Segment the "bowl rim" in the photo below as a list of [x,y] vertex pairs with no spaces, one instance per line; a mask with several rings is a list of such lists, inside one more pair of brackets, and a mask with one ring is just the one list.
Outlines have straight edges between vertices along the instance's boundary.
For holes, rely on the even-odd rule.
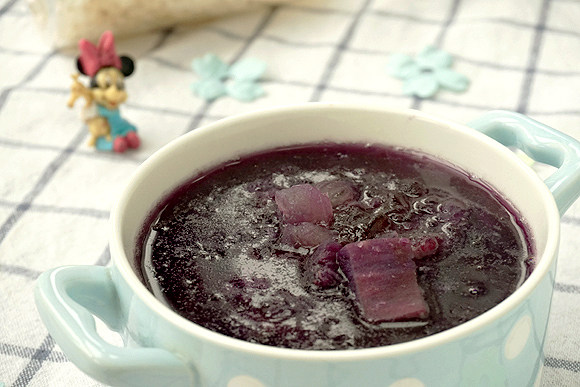
[[[354,104],[313,102],[255,110],[224,118],[198,128],[173,140],[148,157],[137,169],[122,191],[111,212],[110,221],[110,237],[111,261],[109,265],[115,267],[134,294],[150,309],[177,329],[223,348],[273,358],[296,360],[343,362],[401,356],[444,345],[464,337],[481,329],[513,311],[527,299],[549,272],[553,262],[557,259],[557,253],[559,245],[560,215],[554,199],[549,189],[531,168],[527,167],[512,151],[489,137],[466,125],[447,120],[418,110]],[[548,213],[547,238],[545,249],[541,258],[531,274],[518,289],[499,304],[478,316],[457,326],[429,336],[406,342],[378,347],[342,350],[311,350],[284,348],[252,343],[215,332],[194,323],[174,311],[155,297],[138,278],[124,250],[121,235],[123,216],[131,195],[148,174],[149,169],[167,154],[198,136],[220,128],[230,126],[240,121],[251,120],[265,116],[289,113],[311,112],[315,110],[328,111],[337,109],[358,112],[385,113],[425,119],[434,124],[446,126],[456,130],[466,131],[477,140],[483,141],[519,164],[521,171],[535,186],[544,199],[543,203]]]

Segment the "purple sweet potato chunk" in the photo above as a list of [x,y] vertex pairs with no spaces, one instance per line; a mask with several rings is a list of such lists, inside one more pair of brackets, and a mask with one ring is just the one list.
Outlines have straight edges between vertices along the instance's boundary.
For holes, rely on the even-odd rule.
[[380,238],[351,243],[343,247],[337,254],[337,261],[349,280],[349,284],[357,296],[363,317],[370,322],[395,321],[401,321],[426,318],[429,312],[422,291],[417,282],[416,273],[416,266],[413,260],[414,254],[410,240],[406,238]]
[[336,260],[336,254],[343,246],[335,241],[331,241],[319,246],[312,255],[307,258],[304,263],[304,272],[306,281],[322,289],[330,288],[338,285],[341,281],[341,276],[338,271],[339,266]]
[[288,224],[283,226],[280,241],[285,244],[295,247],[315,247],[326,241],[333,239],[333,234],[330,230],[319,225],[317,225],[310,223],[304,222],[296,225]]
[[333,208],[350,203],[357,200],[358,194],[354,186],[349,182],[341,180],[331,180],[325,181],[315,184],[315,187],[319,189],[324,195],[328,196],[331,202]]
[[308,184],[299,184],[286,189],[279,190],[275,194],[275,201],[282,215],[283,221],[290,224],[296,224],[304,222],[323,224],[329,224],[333,218],[332,206],[329,198],[312,185]]

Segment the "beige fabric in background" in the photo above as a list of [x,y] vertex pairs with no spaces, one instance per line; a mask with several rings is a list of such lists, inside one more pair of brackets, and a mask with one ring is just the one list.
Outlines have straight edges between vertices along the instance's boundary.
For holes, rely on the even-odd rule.
[[235,12],[246,11],[290,0],[109,0],[29,0],[29,6],[42,30],[44,40],[55,47],[65,47],[75,45],[79,39],[97,40],[104,29],[111,30],[117,38],[153,31],[179,24],[200,22]]

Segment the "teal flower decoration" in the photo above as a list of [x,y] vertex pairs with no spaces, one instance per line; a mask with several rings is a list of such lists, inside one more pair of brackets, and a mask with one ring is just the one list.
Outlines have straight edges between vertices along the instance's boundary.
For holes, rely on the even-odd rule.
[[192,61],[192,69],[200,79],[192,84],[192,91],[199,97],[207,101],[212,101],[216,99],[227,95],[241,101],[250,102],[266,94],[264,90],[258,81],[264,73],[266,69],[265,63],[259,60],[252,58],[243,59],[230,66],[224,62],[214,54],[209,53],[200,58],[197,58]]
[[428,46],[413,58],[405,54],[393,54],[390,59],[387,68],[389,74],[404,81],[403,86],[403,93],[409,96],[413,95],[422,98],[430,98],[440,89],[447,89],[456,92],[463,92],[469,87],[469,81],[466,76],[455,71],[450,68],[453,62],[452,56],[448,53],[431,46]]

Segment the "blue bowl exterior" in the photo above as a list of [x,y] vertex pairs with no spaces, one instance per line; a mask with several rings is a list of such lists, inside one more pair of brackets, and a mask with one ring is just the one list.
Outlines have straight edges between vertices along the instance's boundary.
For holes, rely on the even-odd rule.
[[[394,387],[448,386],[534,386],[538,384],[543,362],[542,352],[555,276],[558,227],[556,203],[562,213],[570,201],[577,197],[580,174],[575,166],[580,160],[580,144],[575,144],[572,150],[561,145],[568,140],[554,135],[544,127],[536,125],[541,135],[549,137],[548,148],[536,144],[537,138],[518,140],[516,144],[524,144],[530,152],[552,157],[555,165],[561,160],[555,157],[563,148],[565,155],[560,174],[550,180],[551,193],[557,193],[555,202],[546,188],[542,188],[537,210],[549,209],[545,230],[549,232],[549,246],[542,255],[542,270],[534,272],[521,289],[494,309],[460,326],[414,342],[390,347],[347,351],[325,352],[286,350],[255,345],[224,337],[196,326],[161,305],[140,283],[123,252],[124,245],[114,222],[111,247],[113,263],[106,269],[64,269],[41,276],[37,290],[37,305],[50,331],[60,335],[61,342],[71,349],[67,354],[72,361],[96,379],[118,385],[150,386],[161,385],[160,378],[167,377],[172,386],[185,385],[241,387],[282,386],[388,386]],[[485,133],[488,128],[508,142],[523,136],[520,126],[529,124],[527,119],[502,112],[475,122],[474,126]],[[127,343],[125,348],[114,348],[96,338],[91,312],[122,331]],[[421,126],[431,126],[430,118],[419,122],[416,115],[401,115],[406,119],[413,119]],[[130,203],[141,203],[138,195]],[[107,295],[108,302],[98,295]]]
[[559,168],[544,181],[553,195],[561,215],[576,201],[580,194],[580,143],[576,139],[521,114],[513,112],[497,110],[488,112],[467,125],[496,140],[506,146],[514,146],[523,151],[534,160]]

